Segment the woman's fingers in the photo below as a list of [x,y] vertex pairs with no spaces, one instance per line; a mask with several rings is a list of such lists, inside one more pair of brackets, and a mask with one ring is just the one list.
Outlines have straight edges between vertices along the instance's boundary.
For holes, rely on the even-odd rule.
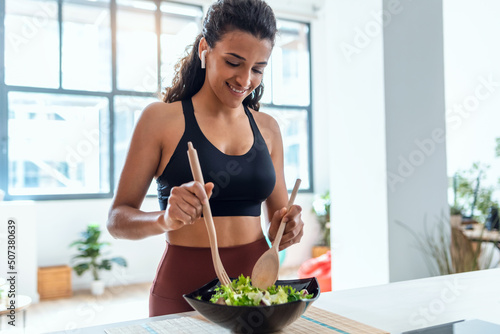
[[209,182],[205,184],[205,190],[208,197],[208,198],[212,198],[211,197],[214,187],[214,183],[210,182]]
[[[193,194],[199,199],[200,203],[203,203],[208,204],[208,199],[207,192],[205,188],[201,183],[196,181],[192,181],[178,188],[184,188],[191,192]],[[211,183],[212,184],[212,188],[213,188],[213,184]]]
[[297,205],[293,205],[288,211],[283,218],[284,221],[286,221],[285,231],[281,240],[279,250],[282,250],[296,243],[300,242],[303,235],[303,228],[304,224],[301,218],[301,214],[302,208]]
[[[190,206],[184,203],[177,203],[177,201],[169,199],[169,202],[167,207],[166,214],[168,219],[167,224],[169,223],[169,229],[177,229],[187,224],[190,224],[194,222],[193,218],[194,214],[188,212]],[[196,209],[193,207],[190,208],[194,211]]]
[[203,203],[208,203],[208,198],[207,193],[211,194],[213,187],[213,183],[209,183],[204,186],[201,183],[193,181],[186,184],[184,184],[178,187],[173,187],[168,202],[168,206],[166,212],[171,223],[170,228],[177,229],[185,225],[194,223],[197,219],[201,217],[203,207]]
[[286,213],[286,208],[282,208],[282,209],[275,211],[271,220],[269,229],[268,234],[270,241],[273,242],[276,236],[280,224],[282,219]]

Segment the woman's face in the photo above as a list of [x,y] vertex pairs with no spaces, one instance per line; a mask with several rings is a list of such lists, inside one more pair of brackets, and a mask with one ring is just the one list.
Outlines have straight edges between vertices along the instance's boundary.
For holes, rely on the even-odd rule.
[[214,93],[221,102],[231,108],[236,108],[240,106],[242,102],[261,82],[263,77],[263,73],[266,66],[272,50],[272,44],[270,40],[266,39],[259,39],[248,33],[239,30],[235,30],[226,33],[222,37],[206,55],[206,80],[205,84],[209,84]]

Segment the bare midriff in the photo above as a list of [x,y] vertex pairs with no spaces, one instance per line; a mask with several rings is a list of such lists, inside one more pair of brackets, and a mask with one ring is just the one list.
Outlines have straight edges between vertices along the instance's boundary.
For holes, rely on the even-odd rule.
[[[239,217],[213,217],[215,227],[217,236],[218,247],[229,247],[242,245],[251,243],[264,237],[262,230],[260,217],[250,217],[243,216]],[[175,245],[193,247],[210,247],[209,240],[204,218],[201,218],[191,225],[187,225],[178,230],[167,232],[166,238],[169,243]]]

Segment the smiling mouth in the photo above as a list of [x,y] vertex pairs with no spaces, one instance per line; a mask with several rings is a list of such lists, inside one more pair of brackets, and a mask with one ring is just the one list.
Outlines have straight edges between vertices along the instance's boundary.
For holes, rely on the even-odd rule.
[[246,89],[240,90],[239,90],[235,88],[231,85],[228,83],[226,83],[229,88],[234,92],[238,94],[242,94],[245,93]]

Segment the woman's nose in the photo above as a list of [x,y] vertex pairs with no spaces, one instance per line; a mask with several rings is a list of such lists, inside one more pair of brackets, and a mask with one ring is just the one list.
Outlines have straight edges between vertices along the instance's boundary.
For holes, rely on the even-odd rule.
[[243,70],[238,73],[236,80],[236,81],[241,87],[246,88],[250,86],[251,82],[251,70]]

